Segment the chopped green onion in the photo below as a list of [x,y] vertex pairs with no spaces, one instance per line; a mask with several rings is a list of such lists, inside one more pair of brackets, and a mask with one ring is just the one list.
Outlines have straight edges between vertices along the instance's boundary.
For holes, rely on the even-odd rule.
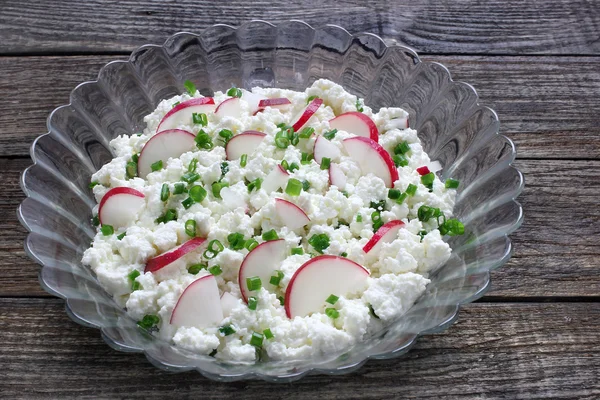
[[193,113],[192,116],[192,120],[194,124],[198,124],[203,126],[207,126],[208,122],[207,115],[204,113]]
[[302,182],[297,179],[291,177],[288,181],[285,191],[288,195],[293,196],[299,196],[302,190],[303,186]]
[[456,219],[447,219],[443,224],[439,226],[439,230],[441,235],[446,235],[453,236],[460,235],[464,234],[465,229],[463,223]]
[[186,80],[184,83],[184,86],[188,93],[193,96],[197,90],[195,86],[190,80]]
[[299,141],[299,134],[293,131],[292,130],[289,139],[290,139],[290,143],[294,146],[298,145]]
[[165,212],[164,217],[164,223],[175,220],[177,219],[177,213],[175,209],[169,209]]
[[124,233],[119,234],[117,237],[118,240],[122,240],[126,235],[126,232],[122,232]]
[[255,291],[260,289],[262,285],[261,279],[257,276],[252,276],[254,277],[250,277],[246,278],[246,284],[249,291]]
[[323,132],[323,137],[324,137],[329,140],[333,139],[335,136],[338,130],[337,129],[333,129],[333,130],[328,131],[324,133]]
[[417,190],[417,186],[411,183],[411,184],[408,185],[406,190],[406,194],[411,195],[409,196],[413,196],[415,195]]
[[283,272],[279,270],[275,270],[275,275],[271,276],[269,281],[271,285],[277,286],[279,285],[284,276]]
[[242,168],[247,166],[247,154],[242,154],[241,158],[240,159],[240,165]]
[[408,194],[407,193],[403,193],[396,199],[396,203],[398,204],[402,204],[405,201],[408,196]]
[[221,199],[221,197],[220,193],[223,188],[229,186],[229,183],[225,182],[214,182],[211,187],[212,189],[213,196],[216,198]]
[[269,340],[273,338],[274,338],[274,336],[270,329],[268,328],[263,331],[263,333],[264,337]]
[[282,122],[283,123],[276,124],[277,128],[284,130],[292,127],[290,125],[289,127],[286,123]]
[[227,162],[222,162],[220,167],[221,169],[221,175],[222,175],[221,179],[226,175],[229,170],[229,166]]
[[332,305],[334,305],[339,299],[339,297],[332,294],[326,299],[326,302]]
[[248,184],[248,191],[249,193],[253,191],[252,190],[256,189],[256,191],[259,191],[261,189],[262,179],[260,178],[258,178]]
[[198,263],[199,264],[194,264],[189,266],[187,270],[189,274],[195,275],[199,273],[202,269],[206,269],[207,267],[207,265],[206,264]]
[[339,312],[337,309],[333,308],[326,308],[325,313],[327,316],[333,319],[335,319],[339,317]]
[[407,141],[404,141],[404,142],[397,144],[394,149],[394,153],[397,154],[405,154],[411,150],[410,146]]
[[224,246],[222,244],[219,240],[213,239],[215,240],[213,240],[209,242],[207,250],[203,253],[203,256],[208,259],[212,259],[216,257],[217,254],[224,250]]
[[431,172],[429,172],[429,173],[422,176],[421,177],[421,183],[425,186],[430,189],[432,189],[434,180],[435,180],[435,174]]
[[327,234],[322,233],[324,234],[316,234],[312,236],[311,237],[308,241],[308,242],[318,253],[323,254],[323,250],[324,250],[329,247],[330,243],[330,239]]
[[219,131],[218,134],[223,140],[225,144],[234,136],[232,132],[230,130],[226,129],[223,129]]
[[386,201],[387,200],[381,200],[378,202],[371,201],[370,204],[370,208],[372,208],[378,211],[382,211],[385,209]]
[[275,144],[278,148],[282,149],[286,149],[290,144],[290,140],[287,135],[286,131],[281,131],[276,134],[275,139]]
[[356,218],[356,222],[358,222],[358,223],[362,222],[363,218],[362,220],[362,215],[360,214],[358,214]]
[[142,274],[137,270],[134,270],[130,272],[127,277],[128,277],[128,280],[132,282],[135,281],[136,278]]
[[226,325],[219,328],[219,332],[225,336],[228,336],[236,332],[234,328],[231,327],[231,325]]
[[392,159],[397,167],[404,167],[409,165],[409,162],[405,155],[401,154],[396,154],[392,156]]
[[176,101],[178,102],[173,103],[172,108],[174,108],[182,102]]
[[262,239],[266,241],[269,241],[276,240],[279,238],[275,230],[273,229],[263,233],[262,235]]
[[176,183],[174,186],[174,190],[173,194],[175,195],[182,194],[186,191],[185,185],[182,183]]
[[250,341],[250,345],[251,345],[257,348],[261,348],[263,343],[264,338],[263,334],[257,333],[258,332],[253,332]]
[[254,296],[252,296],[248,298],[248,308],[251,310],[256,310],[258,302],[257,298]]
[[304,253],[304,251],[302,247],[297,247],[299,248],[292,248],[291,251],[291,255],[303,255]]
[[359,98],[357,96],[356,104],[356,108],[358,112],[363,112],[364,108],[363,110],[363,105],[361,103]]
[[195,202],[194,201],[191,197],[189,197],[182,201],[182,205],[186,210],[190,208]]
[[348,255],[348,253],[347,252],[343,252],[339,255],[342,257],[347,257]]
[[227,91],[227,95],[231,97],[242,97],[242,91],[234,86]]
[[198,159],[194,158],[190,163],[188,167],[188,172],[195,172],[197,168]]
[[126,164],[126,175],[127,179],[131,179],[137,176],[137,163],[132,161],[131,161]]
[[217,276],[221,274],[223,272],[220,266],[219,265],[215,265],[211,267],[208,270],[213,276]]
[[227,239],[229,243],[229,247],[234,250],[240,250],[244,248],[245,242],[244,235],[240,233],[232,233],[227,236]]
[[313,158],[312,154],[311,154],[303,152],[301,154],[301,164],[304,165],[310,164]]
[[279,300],[281,306],[284,306],[285,302],[285,298],[282,296],[278,296],[278,300]]
[[113,234],[114,233],[114,229],[113,226],[109,225],[102,225],[101,227],[101,231],[104,236],[109,236]]
[[244,247],[249,251],[253,250],[255,248],[259,245],[258,243],[254,238],[250,238],[245,242]]
[[143,319],[136,324],[142,328],[149,330],[159,324],[160,320],[159,316],[153,315],[146,315],[142,318]]
[[329,168],[331,160],[330,158],[324,157],[323,157],[321,162],[320,167],[321,170],[325,170]]
[[99,218],[96,214],[92,219],[91,223],[92,223],[93,226],[98,226],[100,224],[99,219]]
[[194,172],[188,172],[182,176],[181,179],[189,184],[193,183],[194,182],[199,179],[200,179],[200,175],[198,173]]
[[135,282],[132,282],[131,287],[132,291],[140,290],[141,286],[140,282],[137,281],[133,281]]
[[304,127],[299,133],[299,138],[303,139],[307,139],[311,137],[314,133],[314,128],[310,127]]
[[98,183],[100,182],[94,181],[89,184],[89,188],[92,189],[96,186],[100,184]]
[[300,167],[299,166],[297,163],[294,162],[290,164],[288,169],[290,172],[294,172],[295,170],[299,170]]
[[203,201],[206,197],[207,196],[207,192],[202,186],[198,185],[193,185],[189,190],[189,195],[194,201],[199,203]]
[[420,242],[422,242],[424,237],[427,233],[427,231],[423,230],[422,230],[418,232],[418,234],[420,237]]
[[290,169],[289,168],[289,165],[287,161],[286,160],[282,160],[281,162],[281,166],[286,170]]
[[131,161],[137,164],[139,159],[139,154],[137,153],[135,154],[133,154],[131,158]]
[[426,205],[423,205],[419,207],[417,215],[418,215],[418,219],[423,222],[425,222],[429,221],[429,219],[436,217],[443,215],[442,214],[439,208],[436,208],[430,207]]
[[185,222],[184,226],[186,234],[191,237],[195,237],[196,235],[196,231],[197,225],[195,220],[191,219],[190,219]]
[[306,105],[307,104],[308,104],[318,97],[317,95],[313,95],[309,97],[308,97]]
[[380,213],[379,211],[376,211],[371,214],[371,220],[372,218],[374,232],[376,232],[383,224],[383,222],[381,218]]
[[451,178],[450,178],[446,180],[445,185],[446,188],[456,189],[459,185],[459,181]]
[[168,200],[170,193],[169,187],[167,183],[164,183],[161,188],[160,197],[161,201],[165,202],[166,201]]
[[196,136],[195,139],[196,144],[198,148],[208,150],[213,149],[214,145],[211,138],[205,131],[201,129]]
[[306,180],[303,180],[302,183],[302,187],[304,191],[308,191],[309,190],[311,185],[309,184],[311,183]]
[[388,194],[388,198],[395,200],[399,198],[402,193],[400,190],[396,189],[389,189]]

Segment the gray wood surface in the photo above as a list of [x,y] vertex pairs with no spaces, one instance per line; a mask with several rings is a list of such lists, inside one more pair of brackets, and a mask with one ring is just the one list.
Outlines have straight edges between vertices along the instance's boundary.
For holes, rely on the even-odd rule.
[[[408,398],[527,399],[531,398],[596,399],[600,397],[600,5],[596,0],[501,0],[409,1],[303,0],[294,2],[109,0],[81,1],[57,0],[18,1],[4,0],[0,2],[0,265],[0,398],[160,398],[359,399]],[[501,121],[501,132],[514,140],[518,149],[517,167],[525,174],[526,186],[519,200],[525,209],[525,223],[512,237],[516,252],[510,262],[492,274],[492,288],[480,301],[463,307],[458,323],[443,333],[421,338],[413,350],[400,359],[370,362],[348,376],[311,376],[293,384],[274,385],[261,382],[214,383],[194,372],[171,374],[155,369],[142,355],[120,353],[106,346],[96,329],[81,327],[67,318],[62,300],[51,298],[37,283],[38,268],[23,252],[24,229],[18,223],[15,210],[23,195],[19,187],[19,174],[30,162],[28,154],[32,139],[46,131],[45,118],[55,107],[68,103],[69,93],[78,83],[95,78],[102,64],[127,57],[128,52],[145,43],[162,43],[170,34],[184,30],[197,32],[214,23],[237,24],[255,18],[278,22],[301,18],[314,25],[339,24],[354,32],[369,31],[414,47],[426,59],[447,65],[454,79],[471,83],[478,90],[482,103],[496,109]]]

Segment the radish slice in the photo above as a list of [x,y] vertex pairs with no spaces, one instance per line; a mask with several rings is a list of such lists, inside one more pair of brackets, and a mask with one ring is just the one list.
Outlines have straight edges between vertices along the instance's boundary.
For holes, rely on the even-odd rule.
[[237,298],[230,293],[228,292],[224,292],[220,299],[221,305],[222,310],[224,318],[226,318],[230,316],[233,309],[238,306],[239,302]]
[[203,245],[206,240],[205,238],[192,238],[179,246],[164,253],[150,259],[146,264],[144,272],[155,272],[178,260],[189,253],[196,250]]
[[190,132],[176,129],[162,131],[151,137],[141,150],[138,161],[138,176],[144,180],[152,170],[151,165],[158,161],[161,161],[165,167],[169,158],[176,158],[180,156],[184,153],[195,149],[195,136]]
[[428,166],[423,166],[416,169],[416,170],[421,176],[426,175],[430,173]]
[[228,141],[225,149],[227,160],[237,160],[244,154],[251,155],[265,138],[266,134],[256,131],[246,131],[235,136]]
[[126,187],[117,187],[109,190],[103,197],[99,205],[98,217],[101,225],[111,225],[114,229],[125,226],[134,221],[141,210],[145,205],[145,198],[144,194],[137,190]]
[[289,178],[289,174],[281,165],[277,165],[265,178],[261,186],[266,192],[268,194],[279,189],[284,189],[287,184]]
[[292,120],[292,126],[294,131],[298,132],[307,124],[310,119],[316,112],[323,103],[323,100],[319,98],[315,98],[312,102],[308,104],[306,108],[298,115]]
[[200,329],[218,325],[224,318],[221,305],[218,286],[214,275],[207,275],[196,280],[189,285],[183,292],[174,308],[170,321],[170,324],[177,328],[182,327],[194,327]]
[[262,110],[267,107],[276,108],[282,111],[288,110],[289,109],[291,105],[291,101],[289,99],[285,98],[270,98],[268,99],[264,99],[259,101],[258,106],[259,110]]
[[291,230],[295,230],[303,227],[309,223],[310,219],[307,215],[301,208],[294,204],[286,200],[277,198],[275,201],[275,206],[276,212],[279,218],[283,223],[283,225],[288,227]]
[[170,110],[163,118],[159,124],[157,132],[174,129],[182,125],[192,125],[192,117],[194,113],[202,113],[207,114],[215,111],[214,99],[210,97],[204,97],[202,98],[195,98],[182,102]]
[[242,108],[240,98],[234,97],[226,100],[219,104],[215,111],[215,115],[216,115],[222,118],[225,117],[240,118],[242,114]]
[[355,135],[369,138],[378,143],[379,132],[373,120],[365,114],[361,112],[346,112],[329,121],[330,127],[336,129],[350,133]]
[[371,173],[383,180],[388,188],[393,187],[394,182],[399,180],[398,171],[388,152],[380,145],[374,141],[368,138],[360,136],[356,136],[344,140],[343,145],[348,153],[359,165],[363,174],[367,174]]
[[262,287],[269,288],[269,284],[270,278],[279,267],[283,261],[287,256],[287,247],[284,239],[277,239],[279,240],[268,241],[261,244],[248,253],[240,267],[238,281],[243,300],[247,302],[249,297],[254,294],[248,288],[246,279],[252,277],[258,276],[260,278]]
[[344,189],[347,183],[347,179],[344,173],[339,165],[332,162],[329,167],[329,179],[330,185],[333,185],[337,187],[341,190],[345,190]]
[[398,220],[394,220],[388,222],[379,228],[363,248],[363,251],[368,254],[378,254],[382,243],[390,242],[397,238],[397,234],[400,229],[405,225],[402,221]]
[[317,163],[321,164],[323,158],[328,158],[332,161],[338,161],[341,155],[339,148],[329,140],[322,136],[317,136],[314,146],[314,158]]

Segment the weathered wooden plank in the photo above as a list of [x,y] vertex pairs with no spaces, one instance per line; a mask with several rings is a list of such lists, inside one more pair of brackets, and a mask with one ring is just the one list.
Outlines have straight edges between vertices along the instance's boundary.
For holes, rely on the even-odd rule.
[[509,54],[513,53],[572,54],[599,54],[600,44],[597,39],[600,32],[600,13],[596,3],[583,0],[547,0],[543,2],[512,0],[434,2],[423,0],[408,2],[333,0],[317,2],[306,0],[294,2],[249,2],[242,0],[229,1],[216,7],[213,2],[185,0],[174,2],[165,1],[158,3],[148,0],[89,3],[64,0],[27,2],[4,0],[0,5],[0,53],[126,51],[146,43],[162,43],[169,35],[178,31],[198,32],[215,23],[239,24],[252,19],[263,19],[278,23],[293,19],[301,19],[315,26],[338,24],[354,32],[366,31],[393,38],[427,53],[450,53]]
[[595,303],[515,304],[471,304],[462,309],[458,323],[444,333],[422,337],[408,354],[399,359],[369,362],[353,374],[338,376],[309,376],[293,384],[278,385],[259,382],[218,383],[210,381],[194,372],[169,374],[152,367],[142,355],[120,353],[108,347],[101,339],[97,330],[78,326],[67,318],[61,300],[41,299],[0,299],[0,392],[6,397],[17,399],[52,398],[137,398],[198,397],[214,399],[241,398],[258,398],[294,399],[309,398],[336,399],[341,397],[350,399],[413,398],[522,399],[526,398],[589,399],[600,397],[600,352],[591,345],[600,341],[600,307]]
[[[536,58],[518,57],[445,57],[438,56],[425,58],[447,64],[455,79],[465,81],[474,85],[480,94],[481,102],[495,109],[501,121],[501,132],[515,140],[521,156],[541,158],[600,158],[600,118],[595,110],[600,109],[600,57],[579,58],[565,57],[540,57]],[[94,79],[102,65],[112,60],[126,58],[123,56],[78,56],[74,57],[0,57],[0,92],[11,94],[7,101],[0,103],[0,155],[27,155],[30,143],[37,136],[46,131],[46,118],[54,108],[67,103],[70,91],[78,84],[84,81]]]
[[[512,237],[515,249],[514,258],[504,267],[493,273],[492,290],[487,295],[509,299],[514,298],[563,296],[568,297],[600,297],[600,249],[597,242],[600,232],[600,161],[536,160],[519,160],[516,165],[525,175],[527,183],[524,193],[519,199],[525,209],[525,223]],[[15,210],[23,196],[18,185],[18,174],[31,162],[27,159],[0,159],[0,178],[4,185],[0,200],[0,296],[15,296],[44,295],[37,281],[38,268],[24,254],[22,244],[26,233],[16,219]]]

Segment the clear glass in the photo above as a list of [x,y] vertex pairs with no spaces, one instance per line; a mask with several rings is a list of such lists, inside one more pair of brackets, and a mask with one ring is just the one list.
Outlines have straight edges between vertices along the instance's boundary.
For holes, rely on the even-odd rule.
[[[170,371],[196,370],[212,379],[226,381],[257,378],[272,381],[293,381],[309,373],[339,374],[353,371],[367,360],[395,357],[408,351],[418,336],[446,329],[456,318],[460,305],[475,300],[485,292],[491,282],[489,272],[507,262],[513,252],[508,235],[522,223],[522,208],[515,200],[523,188],[523,177],[511,164],[516,156],[513,142],[498,133],[499,122],[494,111],[478,104],[478,96],[470,85],[452,80],[447,69],[440,64],[421,61],[415,52],[407,47],[387,43],[373,34],[352,35],[342,28],[330,25],[315,29],[302,21],[290,21],[277,26],[263,21],[252,21],[237,28],[217,24],[199,34],[179,33],[168,39],[163,46],[146,45],[134,51],[128,61],[114,61],[102,68],[96,81],[83,83],[72,91],[69,105],[57,108],[48,118],[48,133],[37,138],[31,148],[32,165],[23,172],[20,183],[27,197],[18,208],[19,220],[29,232],[24,245],[27,255],[41,265],[40,282],[47,291],[66,300],[67,313],[78,323],[98,328],[109,345],[121,351],[143,352],[154,365]],[[99,285],[93,273],[79,262],[95,233],[90,221],[95,200],[88,186],[91,174],[112,158],[109,141],[120,134],[131,134],[143,129],[143,117],[154,109],[160,100],[181,93],[184,80],[191,79],[205,96],[233,86],[248,88],[259,86],[303,90],[318,78],[326,78],[339,83],[352,93],[365,98],[366,104],[376,109],[383,106],[399,106],[409,111],[411,127],[417,129],[426,151],[443,165],[442,178],[452,177],[461,180],[455,211],[466,227],[466,235],[449,239],[453,251],[451,259],[434,274],[426,292],[409,311],[380,332],[342,353],[305,361],[266,361],[253,364],[228,363],[186,351],[144,333]]]

